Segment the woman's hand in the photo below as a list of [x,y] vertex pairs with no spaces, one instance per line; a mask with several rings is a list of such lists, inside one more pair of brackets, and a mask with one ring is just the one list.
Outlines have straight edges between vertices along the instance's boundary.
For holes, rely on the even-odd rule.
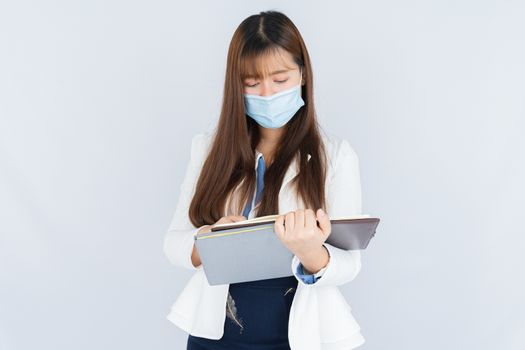
[[[275,224],[275,232],[286,247],[297,256],[308,270],[316,272],[326,265],[329,256],[323,244],[331,233],[331,225],[329,217],[322,209],[318,209],[316,214],[312,209],[299,209],[277,217]],[[319,222],[319,227],[316,223]]]
[[[195,234],[200,233],[206,233],[211,232],[211,230],[216,224],[229,223],[246,220],[246,217],[242,216],[232,215],[228,216],[225,216],[218,220],[215,224],[202,226]],[[194,244],[192,252],[191,258],[193,265],[197,267],[201,265],[201,261],[196,245]]]
[[231,223],[240,221],[247,220],[247,218],[243,216],[233,215],[228,215],[230,216],[225,216],[221,218],[216,222],[212,225],[208,225],[204,226],[199,230],[198,229],[198,233],[206,233],[211,232],[211,230],[215,225],[220,224],[227,223]]

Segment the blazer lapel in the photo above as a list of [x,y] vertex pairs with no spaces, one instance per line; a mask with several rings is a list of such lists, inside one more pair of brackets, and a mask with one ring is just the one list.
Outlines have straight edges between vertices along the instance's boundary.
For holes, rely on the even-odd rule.
[[[296,154],[293,159],[285,174],[282,184],[282,187],[286,186],[298,173],[299,162],[299,158],[298,154]],[[311,157],[310,153],[307,156],[307,160],[309,161]]]

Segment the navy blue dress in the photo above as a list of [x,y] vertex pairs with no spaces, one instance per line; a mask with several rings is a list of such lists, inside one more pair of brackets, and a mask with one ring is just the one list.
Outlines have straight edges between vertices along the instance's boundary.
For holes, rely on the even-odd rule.
[[230,284],[229,291],[235,303],[236,313],[235,320],[228,316],[225,321],[223,338],[216,340],[188,335],[187,350],[248,350],[252,349],[277,350],[290,350],[288,339],[288,322],[290,309],[297,285],[297,279],[293,276],[286,277]]
[[[288,323],[290,310],[298,282],[294,275],[285,277],[230,284],[227,307],[227,315],[224,326],[224,334],[222,338],[217,340],[194,336],[190,334],[187,341],[187,350],[249,350],[253,349],[276,350],[290,350],[288,339]],[[264,186],[263,182],[265,165],[263,157],[260,156],[257,167],[257,187],[255,203],[259,201],[262,190]],[[251,200],[242,214],[247,218],[251,208]],[[236,312],[232,311],[234,305]],[[233,300],[232,306],[230,295]]]

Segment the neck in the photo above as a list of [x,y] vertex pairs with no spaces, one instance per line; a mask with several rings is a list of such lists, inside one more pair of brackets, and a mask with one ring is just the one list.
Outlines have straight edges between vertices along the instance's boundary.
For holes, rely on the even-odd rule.
[[284,133],[284,127],[273,129],[269,128],[259,127],[260,139],[259,143],[257,147],[260,152],[264,155],[265,159],[269,160],[273,159],[274,154],[280,141],[281,137]]

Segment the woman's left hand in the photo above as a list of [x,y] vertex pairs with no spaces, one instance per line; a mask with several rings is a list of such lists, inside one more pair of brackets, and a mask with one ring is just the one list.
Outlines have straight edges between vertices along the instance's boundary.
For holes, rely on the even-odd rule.
[[[274,229],[277,235],[286,247],[298,257],[307,257],[313,254],[318,254],[323,248],[323,244],[331,233],[331,225],[329,217],[322,209],[318,209],[316,213],[311,209],[299,209],[277,217]],[[318,220],[319,226],[317,224]]]

